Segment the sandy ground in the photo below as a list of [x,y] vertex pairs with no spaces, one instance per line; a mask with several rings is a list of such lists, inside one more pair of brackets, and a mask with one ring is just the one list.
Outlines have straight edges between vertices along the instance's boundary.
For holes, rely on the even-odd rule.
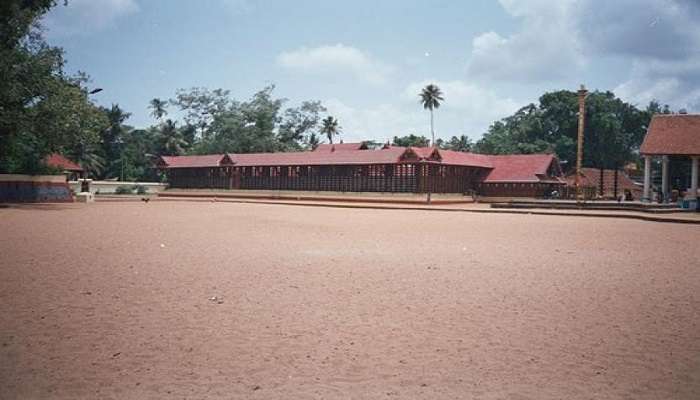
[[700,399],[700,230],[698,226],[596,218],[320,208],[276,205],[163,201],[148,203],[105,203],[0,209],[0,399],[54,398],[59,399],[233,398],[270,399],[340,398],[509,399]]

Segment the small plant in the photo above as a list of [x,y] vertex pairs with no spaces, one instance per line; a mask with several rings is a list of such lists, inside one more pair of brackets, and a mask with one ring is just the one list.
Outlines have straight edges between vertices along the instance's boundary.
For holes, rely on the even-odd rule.
[[135,187],[133,186],[118,186],[115,190],[115,194],[121,194],[119,195],[128,194],[133,194],[135,189]]
[[136,192],[136,194],[140,195],[144,195],[148,193],[148,189],[146,186],[142,185],[137,185],[135,186]]

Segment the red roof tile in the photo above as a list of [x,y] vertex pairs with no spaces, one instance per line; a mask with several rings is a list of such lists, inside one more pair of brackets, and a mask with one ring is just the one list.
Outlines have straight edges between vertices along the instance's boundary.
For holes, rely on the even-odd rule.
[[297,166],[308,165],[346,165],[369,164],[383,164],[398,163],[406,150],[405,148],[391,148],[393,149],[373,150],[349,150],[329,152],[325,151],[297,152],[263,153],[239,154],[228,154],[236,166],[278,166],[293,165]]
[[46,165],[57,168],[61,168],[66,171],[83,171],[83,168],[76,163],[59,154],[55,153],[48,156],[45,160]]
[[307,151],[302,152],[258,153],[196,156],[162,157],[161,167],[173,168],[215,167],[231,163],[236,166],[295,166],[391,164],[406,162],[432,162],[444,165],[456,165],[492,169],[487,177],[485,182],[541,182],[548,181],[561,182],[558,177],[547,177],[547,171],[556,159],[553,155],[544,154],[532,155],[515,155],[495,156],[436,149],[431,147],[403,147],[391,146],[380,150]]
[[356,143],[349,143],[327,144],[319,144],[314,151],[321,152],[339,151],[358,150],[363,150],[367,149],[365,142],[358,142]]
[[181,156],[161,156],[161,160],[160,164],[162,167],[173,168],[185,168],[208,167],[217,167],[231,161],[225,154],[214,154],[212,155],[203,155]]
[[[581,184],[584,186],[594,187],[598,188],[600,184],[600,169],[594,168],[582,168]],[[618,189],[621,193],[624,190],[629,190],[633,192],[641,192],[642,188],[633,181],[624,171],[620,170],[618,173]],[[611,194],[614,187],[614,169],[605,169],[603,172],[603,183],[606,194]],[[575,185],[575,171],[566,176],[567,183],[570,187]]]
[[521,183],[549,181],[564,182],[557,177],[548,177],[547,172],[551,165],[557,158],[551,154],[521,154],[519,155],[494,155],[488,156],[493,166],[493,170],[489,173],[484,181],[485,183],[508,182],[523,182]]
[[656,115],[653,117],[640,150],[641,154],[656,155],[700,155],[700,115],[675,114],[673,115]]
[[494,166],[489,155],[480,154],[447,150],[438,150],[442,164],[453,165],[466,165],[487,168],[493,168]]

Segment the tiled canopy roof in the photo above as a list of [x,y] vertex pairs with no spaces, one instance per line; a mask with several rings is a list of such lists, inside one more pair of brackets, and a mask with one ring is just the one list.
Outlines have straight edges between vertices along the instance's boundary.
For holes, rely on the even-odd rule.
[[[407,161],[426,161],[435,152],[435,148],[391,147],[379,150],[356,150],[326,151],[261,153],[189,156],[162,156],[158,166],[165,168],[182,168],[215,167],[231,164],[237,166],[271,166],[336,165],[385,164],[397,163]],[[492,168],[487,156],[468,153],[462,153],[444,150],[438,150],[438,160],[442,159],[442,164]]]
[[528,154],[526,155],[494,155],[488,156],[493,166],[493,168],[484,181],[486,183],[511,182],[534,183],[538,182],[551,181],[558,183],[564,182],[557,178],[551,179],[547,173],[551,165],[557,158],[551,154]]
[[344,151],[353,150],[366,150],[367,148],[365,142],[358,142],[356,143],[349,143],[327,144],[319,144],[314,151],[319,152]]
[[291,152],[269,153],[233,154],[228,154],[231,158],[236,166],[283,166],[288,165],[301,166],[324,165],[347,165],[370,164],[388,164],[402,162],[401,158],[408,149],[402,148],[392,148],[394,149],[376,150],[348,150],[329,152],[331,151]]
[[[159,164],[160,168],[183,168],[216,167],[231,165],[240,167],[259,166],[302,166],[392,164],[406,162],[419,162],[490,169],[485,182],[553,182],[560,183],[564,180],[549,177],[547,173],[557,157],[549,154],[521,155],[503,155],[495,156],[429,148],[391,146],[380,150],[356,150],[264,153],[192,156],[162,157]],[[558,164],[554,164],[558,175]]]
[[214,154],[212,155],[203,155],[181,156],[161,156],[159,162],[159,166],[165,168],[187,168],[210,167],[218,167],[231,163],[228,155],[222,154]]
[[83,171],[83,168],[76,163],[59,154],[55,153],[48,156],[45,160],[46,165],[53,167],[60,168],[66,171],[79,171],[77,172]]
[[700,155],[700,115],[676,114],[671,115],[656,115],[653,117],[640,150],[641,154],[654,155]]
[[[600,185],[600,169],[596,168],[582,168],[581,171],[582,174],[581,181],[582,186],[599,187]],[[633,191],[633,192],[643,190],[640,186],[636,185],[634,181],[623,171],[618,171],[618,188],[620,191],[627,190]],[[614,186],[614,169],[605,169],[603,172],[603,184],[604,188],[612,190]],[[575,183],[575,171],[567,176],[566,180],[568,185],[573,186]]]

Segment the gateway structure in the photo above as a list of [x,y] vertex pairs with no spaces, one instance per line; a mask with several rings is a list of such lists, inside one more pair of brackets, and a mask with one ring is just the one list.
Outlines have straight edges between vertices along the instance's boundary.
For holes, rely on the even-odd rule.
[[670,187],[669,170],[669,165],[671,161],[680,162],[690,159],[690,170],[688,186],[678,189],[686,189],[686,200],[697,202],[698,195],[698,176],[700,157],[700,114],[671,114],[669,115],[655,115],[652,119],[640,151],[644,158],[644,181],[643,198],[647,201],[651,201],[652,177],[652,165],[653,157],[661,157],[661,191],[664,200],[668,200]]
[[332,145],[321,145],[315,151],[295,152],[238,154],[223,154],[192,156],[162,156],[157,166],[165,171],[171,188],[253,189],[358,192],[449,193],[478,193],[488,196],[540,197],[565,185],[558,159],[550,154],[492,156],[434,148],[385,146],[376,150],[370,149],[363,143],[347,143]]

